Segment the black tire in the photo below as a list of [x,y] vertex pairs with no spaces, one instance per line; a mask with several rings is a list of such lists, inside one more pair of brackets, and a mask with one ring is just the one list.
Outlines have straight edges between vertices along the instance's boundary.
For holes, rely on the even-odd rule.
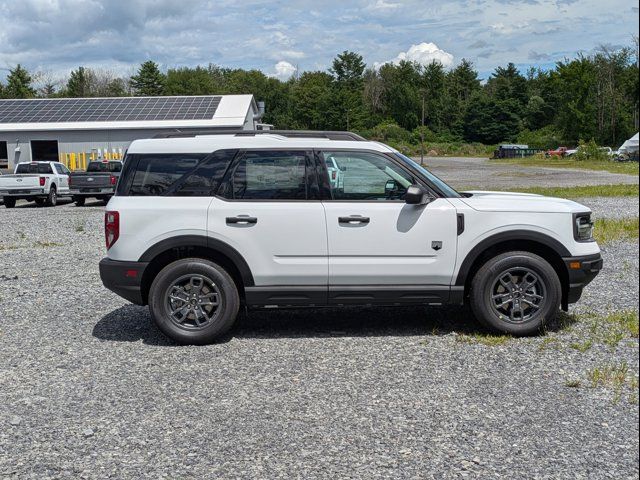
[[86,198],[84,197],[73,197],[73,201],[75,202],[76,206],[81,207],[85,205],[85,202]]
[[[210,261],[198,258],[188,258],[173,262],[160,271],[153,281],[149,293],[149,307],[152,318],[160,330],[167,336],[177,342],[183,344],[203,345],[211,343],[218,339],[228,331],[234,323],[239,310],[240,300],[237,287],[229,274],[220,266]],[[171,300],[169,296],[170,291],[175,292],[175,284],[180,282],[187,277],[201,278],[203,287],[197,293],[204,292],[203,296],[217,295],[218,301],[218,306],[210,312],[213,317],[201,326],[195,325],[197,319],[204,319],[188,308],[195,308],[189,303],[195,301],[189,297],[191,291],[179,290],[172,298],[180,297],[180,300]],[[171,307],[175,309],[188,309],[183,318],[184,323],[180,323],[175,317],[179,312],[172,316]],[[187,283],[185,288],[190,288],[193,283]],[[200,306],[200,312],[204,314],[204,309]]]
[[545,324],[553,320],[557,314],[562,296],[562,287],[556,271],[545,259],[532,253],[523,251],[513,251],[501,254],[487,261],[478,271],[472,280],[470,295],[470,306],[477,319],[484,325],[490,329],[517,336],[531,335],[540,332]]
[[34,201],[36,205],[36,206],[41,207],[45,205],[46,199],[42,198],[36,198]]
[[55,185],[50,186],[50,191],[48,196],[46,200],[46,205],[51,207],[55,207],[57,204],[57,191]]
[[3,201],[5,206],[5,208],[14,208],[16,204],[16,200],[15,198],[7,197],[3,197]]

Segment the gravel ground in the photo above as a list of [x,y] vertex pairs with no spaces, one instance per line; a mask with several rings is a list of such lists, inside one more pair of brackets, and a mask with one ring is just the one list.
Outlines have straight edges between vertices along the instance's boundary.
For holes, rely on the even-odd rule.
[[[619,399],[611,387],[590,388],[586,377],[588,369],[627,362],[630,377],[638,376],[638,339],[626,339],[611,347],[598,342],[583,352],[570,347],[590,334],[590,323],[566,317],[542,337],[509,340],[495,347],[474,342],[481,332],[464,309],[414,308],[263,312],[242,316],[227,342],[205,347],[175,347],[156,331],[145,308],[133,306],[101,287],[96,264],[103,255],[102,208],[65,206],[54,209],[20,208],[0,212],[0,478],[461,478],[465,477],[540,478],[638,478],[638,394],[626,386]],[[606,269],[587,289],[577,312],[638,308],[638,242],[613,244],[604,248]],[[594,199],[590,206],[607,211]]]
[[465,188],[481,186],[488,190],[503,190],[534,185],[543,187],[550,186],[571,186],[594,185],[623,184],[638,184],[639,180],[636,175],[617,174],[604,171],[596,171],[562,168],[526,167],[493,163],[485,158],[433,157],[427,157],[424,164],[437,175],[456,188]]

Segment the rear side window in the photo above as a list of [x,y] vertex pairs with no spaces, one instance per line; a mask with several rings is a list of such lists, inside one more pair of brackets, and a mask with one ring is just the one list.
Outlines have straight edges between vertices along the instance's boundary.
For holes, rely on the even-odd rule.
[[17,166],[15,173],[18,174],[52,174],[53,172],[49,163],[22,163]]
[[122,169],[122,162],[91,162],[87,168],[87,172],[120,172]]
[[291,151],[252,151],[244,154],[237,165],[221,193],[226,198],[240,200],[254,199],[259,200],[307,200],[307,192],[306,171],[307,157],[305,152]]
[[208,196],[213,195],[228,165],[235,154],[235,151],[224,150],[209,154],[198,153],[192,154],[187,153],[175,154],[131,154],[127,156],[124,169],[118,184],[118,195],[145,196]]

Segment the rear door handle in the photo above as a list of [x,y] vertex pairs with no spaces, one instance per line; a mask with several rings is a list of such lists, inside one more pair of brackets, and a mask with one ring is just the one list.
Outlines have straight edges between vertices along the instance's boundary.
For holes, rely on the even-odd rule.
[[352,215],[354,216],[339,217],[337,221],[341,224],[367,224],[371,221],[369,217],[358,216]]
[[244,216],[238,216],[234,217],[226,217],[226,223],[229,224],[256,224],[258,220],[256,217]]

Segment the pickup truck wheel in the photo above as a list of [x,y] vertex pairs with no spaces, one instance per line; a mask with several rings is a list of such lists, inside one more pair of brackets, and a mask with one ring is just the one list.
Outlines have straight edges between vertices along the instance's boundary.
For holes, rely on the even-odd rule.
[[49,206],[55,207],[57,204],[57,193],[56,188],[53,184],[50,188],[50,191],[46,201],[46,205]]
[[85,205],[85,197],[74,197],[73,200],[75,202],[76,206],[80,207]]
[[514,251],[499,255],[491,259],[483,265],[472,280],[470,295],[471,308],[479,321],[491,329],[518,336],[529,335],[539,332],[545,324],[554,318],[559,309],[562,293],[560,281],[557,274],[551,265],[541,257],[530,252]]
[[15,198],[7,197],[3,197],[3,201],[6,208],[14,208],[16,204],[16,200]]
[[44,206],[46,199],[42,198],[36,198],[34,201],[36,205],[36,206],[40,207]]
[[232,278],[221,266],[207,260],[196,258],[189,258],[173,262],[160,271],[152,283],[149,294],[149,306],[151,315],[159,329],[167,336],[179,343],[201,345],[211,343],[229,330],[235,321],[239,308],[240,301],[238,291]]

